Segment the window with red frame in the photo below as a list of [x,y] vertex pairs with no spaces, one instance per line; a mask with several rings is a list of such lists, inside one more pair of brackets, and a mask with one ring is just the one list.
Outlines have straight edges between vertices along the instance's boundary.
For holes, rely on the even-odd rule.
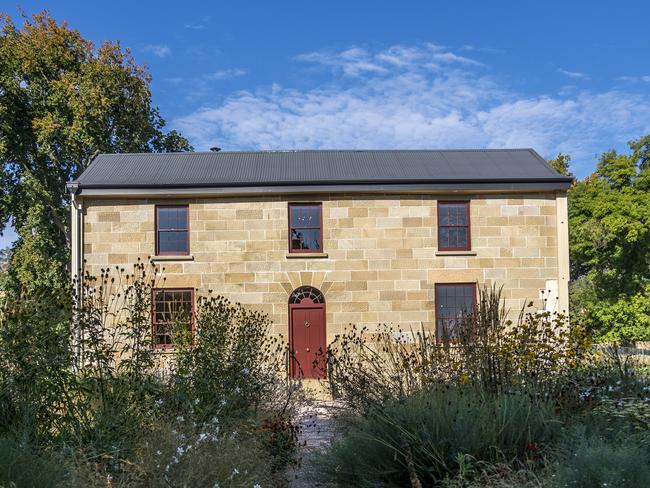
[[320,203],[314,204],[289,204],[289,249],[291,253],[308,252],[322,252],[323,248],[322,241],[322,206]]
[[185,255],[189,254],[189,213],[187,205],[168,206],[156,206],[156,255]]
[[192,334],[193,328],[194,292],[192,289],[153,289],[153,315],[152,319],[153,343],[156,348],[168,348],[173,347],[173,336],[181,331],[186,331]]
[[469,202],[438,202],[438,249],[442,251],[471,250],[471,244]]
[[435,284],[435,291],[436,315],[436,335],[438,338],[451,339],[458,339],[463,332],[460,327],[468,323],[468,318],[474,310],[476,299],[476,283],[455,283],[453,284]]

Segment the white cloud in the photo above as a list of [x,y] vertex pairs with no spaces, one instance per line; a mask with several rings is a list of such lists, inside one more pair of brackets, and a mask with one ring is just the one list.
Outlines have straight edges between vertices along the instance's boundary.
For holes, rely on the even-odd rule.
[[214,72],[209,74],[203,75],[203,78],[207,80],[226,80],[245,75],[247,72],[242,69],[224,69],[222,70],[218,70]]
[[631,82],[638,82],[640,81],[645,82],[649,82],[650,84],[650,75],[647,75],[643,76],[619,76],[616,81]]
[[378,75],[387,75],[393,73],[396,69],[403,70],[426,70],[439,69],[443,66],[457,65],[474,66],[482,66],[482,63],[470,58],[455,54],[443,46],[429,43],[418,47],[397,45],[376,53],[372,53],[363,48],[353,47],[337,53],[327,52],[315,52],[299,55],[295,59],[300,61],[316,63],[339,70],[346,76],[357,77],[373,74]]
[[387,72],[386,68],[374,62],[368,53],[364,49],[358,48],[352,48],[339,53],[334,54],[320,53],[313,53],[303,54],[296,57],[298,61],[312,62],[341,69],[345,75],[352,76],[359,76],[365,73],[380,73]]
[[[476,68],[477,64],[456,59],[451,51],[431,45],[419,46],[396,46],[374,54],[356,47],[337,54],[301,55],[301,60],[315,61],[334,68],[336,74],[315,88],[298,89],[277,85],[233,93],[219,104],[202,108],[174,121],[174,126],[182,131],[198,149],[210,148],[217,140],[223,148],[235,149],[348,148],[474,148],[533,147],[549,158],[558,151],[569,152],[584,171],[593,161],[594,155],[616,144],[650,132],[650,94],[618,90],[596,92],[574,89],[555,95],[524,96]],[[348,79],[340,84],[338,75]],[[435,60],[433,54],[445,54]]]
[[574,71],[570,71],[560,68],[558,68],[558,72],[570,78],[576,79],[580,79],[589,80],[590,78],[587,74],[579,72]]
[[198,24],[185,24],[184,27],[188,29],[195,30],[202,30],[206,28],[206,27],[204,24],[200,23]]
[[164,58],[172,54],[171,48],[166,45],[147,45],[143,47],[143,51],[152,53],[156,56],[160,58]]

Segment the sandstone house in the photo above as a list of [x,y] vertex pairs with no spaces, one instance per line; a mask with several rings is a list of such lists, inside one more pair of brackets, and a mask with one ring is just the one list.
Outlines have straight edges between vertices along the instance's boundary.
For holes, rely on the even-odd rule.
[[[527,300],[550,310],[568,310],[568,243],[566,191],[571,180],[557,173],[534,150],[356,150],[126,154],[99,155],[77,181],[68,184],[72,199],[73,244],[72,267],[97,274],[102,267],[118,265],[128,267],[139,258],[165,263],[166,288],[154,292],[155,310],[173,301],[189,308],[198,295],[212,291],[270,314],[275,333],[287,337],[302,364],[350,323],[373,327],[382,322],[436,332],[475,300],[477,284],[502,283],[507,306],[517,312]],[[172,347],[173,338],[155,331],[162,314],[153,313],[152,326],[159,348]],[[306,371],[306,376],[318,375],[317,371]]]

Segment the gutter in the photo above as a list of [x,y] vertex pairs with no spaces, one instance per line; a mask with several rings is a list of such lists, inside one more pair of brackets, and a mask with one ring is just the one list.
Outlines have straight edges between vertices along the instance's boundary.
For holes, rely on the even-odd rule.
[[321,193],[338,194],[360,193],[367,194],[384,194],[407,193],[419,194],[452,193],[501,193],[510,191],[517,192],[545,192],[569,189],[571,182],[561,179],[534,181],[477,181],[424,182],[397,183],[321,184],[243,185],[239,186],[189,185],[87,185],[81,185],[76,181],[68,184],[68,189],[72,194],[97,197],[172,197],[280,195],[311,194]]

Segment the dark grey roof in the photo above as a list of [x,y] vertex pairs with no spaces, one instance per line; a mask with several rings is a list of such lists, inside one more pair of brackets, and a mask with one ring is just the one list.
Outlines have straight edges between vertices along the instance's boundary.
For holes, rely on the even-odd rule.
[[557,183],[559,188],[567,187],[570,179],[557,173],[533,149],[507,149],[503,150],[306,150],[284,151],[169,153],[99,154],[73,185],[79,188],[150,188],[298,186],[313,185],[356,185],[426,183]]

